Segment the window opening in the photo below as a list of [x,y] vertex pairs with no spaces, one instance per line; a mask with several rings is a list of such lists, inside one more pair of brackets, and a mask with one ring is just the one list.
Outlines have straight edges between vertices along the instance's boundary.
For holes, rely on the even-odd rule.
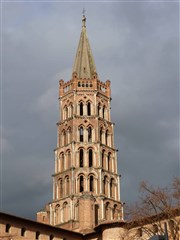
[[83,167],[83,149],[80,149],[80,156],[79,158],[80,164],[79,163],[80,167]]
[[87,107],[87,115],[90,116],[91,114],[91,104],[92,103],[88,102]]
[[8,233],[10,232],[10,229],[11,225],[10,224],[6,224],[5,232]]
[[83,127],[80,127],[79,131],[80,137],[80,142],[83,142]]
[[103,118],[105,118],[105,107],[103,107]]
[[68,116],[68,108],[66,106],[65,111],[65,117],[67,120]]
[[92,149],[89,149],[89,167],[92,167],[93,165],[93,153]]
[[102,152],[102,168],[104,168],[104,149]]
[[88,142],[91,142],[92,140],[92,128],[90,126],[88,129]]
[[109,152],[108,157],[108,171],[112,170],[111,169],[110,162],[111,164],[111,154]]
[[80,176],[80,192],[83,192],[84,190],[84,181],[83,176]]
[[102,128],[101,126],[100,133],[100,141],[102,144]]
[[50,235],[49,240],[53,240],[54,238],[54,236],[52,235]]
[[40,232],[36,232],[36,240],[38,240],[40,235]]
[[23,228],[21,230],[21,236],[25,236],[25,232],[26,230],[27,229]]
[[93,192],[94,190],[94,182],[93,179],[94,181],[93,177],[94,176],[90,176],[90,191]]
[[112,190],[113,186],[113,180],[111,178],[110,185],[110,197],[112,197],[113,193],[113,188]]
[[66,195],[69,195],[69,177],[67,177],[66,180]]
[[108,145],[108,131],[107,129],[105,136],[106,141],[106,145]]
[[60,197],[64,196],[63,195],[63,183],[61,178],[59,182],[60,186],[59,185],[60,189]]
[[100,103],[98,106],[98,114],[100,117]]
[[73,115],[73,105],[70,106],[71,112],[71,118]]
[[83,116],[83,103],[81,101],[80,106],[80,116]]

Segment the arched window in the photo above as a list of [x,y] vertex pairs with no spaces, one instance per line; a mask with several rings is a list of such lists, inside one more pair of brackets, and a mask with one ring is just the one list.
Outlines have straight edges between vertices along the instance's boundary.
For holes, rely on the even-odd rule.
[[98,104],[98,110],[97,108],[98,112],[98,116],[100,116],[100,104]]
[[69,126],[67,133],[67,143],[68,145],[71,141],[71,128]]
[[140,229],[137,229],[137,235],[138,237],[142,237],[143,235],[143,233],[142,228],[138,228]]
[[109,133],[107,129],[105,135],[105,142],[106,140],[105,144],[108,145],[108,137]]
[[113,189],[113,179],[111,179],[110,182],[110,197],[112,197]]
[[63,183],[62,179],[59,179],[59,194],[60,196],[58,197],[62,198],[63,196]]
[[71,154],[70,150],[68,150],[66,156],[67,159],[66,164],[66,169],[70,168],[71,164]]
[[115,196],[115,180],[112,178],[110,181],[110,197],[114,198]]
[[112,170],[111,161],[111,153],[108,153],[108,169],[106,170],[111,171]]
[[110,204],[108,201],[105,206],[105,218],[106,220],[110,220]]
[[75,205],[75,220],[78,220],[78,215],[79,211],[77,210],[79,210],[79,206],[77,202]]
[[11,225],[10,224],[6,224],[5,231],[7,233],[11,232],[10,231]]
[[101,117],[105,118],[105,106],[103,106],[102,113],[103,116]]
[[65,106],[64,111],[64,119],[67,119],[68,117],[68,110],[67,106]]
[[157,224],[153,224],[153,233],[156,234],[158,233],[158,225]]
[[80,149],[79,156],[79,166],[82,167],[83,167],[84,158],[84,154],[83,149]]
[[70,117],[74,116],[73,115],[73,105],[71,103],[70,108]]
[[60,171],[63,171],[64,169],[64,153],[61,153],[60,156]]
[[80,108],[80,116],[83,116],[83,103],[81,102],[79,106]]
[[62,132],[62,146],[66,145],[66,133],[64,129]]
[[84,190],[84,180],[83,176],[80,176],[80,192],[83,192]]
[[87,115],[90,116],[91,114],[91,104],[92,103],[88,102],[87,107]]
[[103,182],[103,193],[106,195],[108,195],[108,183],[107,176],[105,176]]
[[102,138],[103,132],[103,128],[101,126],[100,131],[100,141],[102,144]]
[[92,149],[89,149],[89,167],[92,167],[93,165],[93,153]]
[[25,228],[21,228],[21,236],[25,236],[26,230]]
[[65,187],[66,195],[69,195],[69,189],[70,191],[69,186],[69,178],[70,177],[66,176],[65,181]]
[[50,235],[49,240],[53,240],[54,238],[54,236],[52,235]]
[[104,163],[105,161],[104,157],[105,159],[105,150],[102,150],[102,168],[104,168],[104,164],[105,165]]
[[64,222],[68,221],[68,204],[66,201],[63,205],[63,220]]
[[116,220],[118,219],[118,215],[117,206],[115,203],[113,210],[113,219],[117,219]]
[[88,127],[88,142],[92,142],[92,128],[90,127]]
[[55,207],[55,224],[59,224],[60,223],[60,219],[59,212],[60,206],[58,203]]
[[38,230],[36,233],[35,239],[38,240],[40,235],[40,232]]
[[93,192],[94,190],[94,179],[92,175],[90,177],[90,191]]
[[83,142],[83,127],[80,127],[79,130],[79,136],[80,142]]

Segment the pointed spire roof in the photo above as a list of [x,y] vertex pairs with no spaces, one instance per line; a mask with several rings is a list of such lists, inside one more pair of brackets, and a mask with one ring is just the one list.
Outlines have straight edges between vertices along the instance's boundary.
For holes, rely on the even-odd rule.
[[86,19],[85,15],[83,15],[82,20],[82,29],[78,46],[74,63],[73,69],[73,73],[76,72],[77,76],[77,78],[82,78],[82,79],[86,78],[87,79],[91,79],[93,78],[93,74],[96,73],[96,68],[93,57],[89,42],[86,31]]

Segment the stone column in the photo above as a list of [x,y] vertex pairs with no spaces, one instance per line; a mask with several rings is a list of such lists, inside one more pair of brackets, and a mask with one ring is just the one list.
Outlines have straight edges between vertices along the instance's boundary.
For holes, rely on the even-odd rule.
[[87,116],[87,104],[85,102],[83,105],[83,115],[86,116]]

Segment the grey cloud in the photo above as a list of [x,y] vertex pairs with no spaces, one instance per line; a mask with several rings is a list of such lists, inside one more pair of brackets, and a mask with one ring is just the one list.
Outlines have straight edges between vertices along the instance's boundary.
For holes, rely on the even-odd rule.
[[[167,185],[173,176],[179,174],[179,134],[178,130],[179,112],[179,90],[178,53],[179,47],[178,22],[178,5],[169,3],[110,3],[85,3],[83,7],[87,8],[87,30],[100,80],[110,79],[112,90],[112,120],[115,124],[115,138],[116,146],[119,150],[118,157],[118,163],[119,171],[122,175],[121,188],[121,199],[128,203],[136,200],[138,196],[138,182],[145,179],[156,185]],[[3,4],[3,138],[6,144],[3,154],[3,210],[18,215],[32,218],[36,211],[42,208],[46,202],[52,199],[52,190],[51,175],[54,170],[54,161],[53,150],[56,145],[56,123],[59,119],[58,104],[58,80],[62,77],[65,81],[69,80],[81,29],[81,14],[82,4],[78,3],[30,3]]]

